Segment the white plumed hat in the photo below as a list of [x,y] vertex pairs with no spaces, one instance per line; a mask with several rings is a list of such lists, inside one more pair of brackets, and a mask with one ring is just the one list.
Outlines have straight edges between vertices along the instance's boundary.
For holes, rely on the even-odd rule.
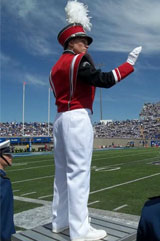
[[81,36],[82,37],[86,37],[88,41],[88,44],[91,44],[93,40],[91,37],[86,34],[85,30],[89,30],[90,32],[92,24],[90,22],[90,18],[88,15],[88,6],[84,5],[83,3],[79,2],[76,0],[69,0],[65,8],[66,14],[66,19],[69,24],[59,32],[58,36],[58,40],[60,44],[64,47],[69,40],[75,37]]

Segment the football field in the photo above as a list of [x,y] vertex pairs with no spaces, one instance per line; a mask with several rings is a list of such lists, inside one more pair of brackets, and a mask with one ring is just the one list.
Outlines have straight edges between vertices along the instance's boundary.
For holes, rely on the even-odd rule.
[[[89,207],[118,212],[139,215],[142,207],[146,199],[151,196],[160,195],[160,148],[129,148],[127,149],[119,149],[94,151],[93,154],[91,172],[91,184],[89,202]],[[53,191],[54,167],[54,159],[53,154],[39,155],[15,157],[13,160],[13,166],[7,169],[6,171],[12,182],[13,191],[15,198],[14,205],[15,213],[17,213],[43,205],[43,201],[52,201]]]

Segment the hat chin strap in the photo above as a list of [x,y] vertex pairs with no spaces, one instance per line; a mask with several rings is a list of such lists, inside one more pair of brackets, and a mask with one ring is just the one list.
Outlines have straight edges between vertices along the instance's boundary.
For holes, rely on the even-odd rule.
[[5,157],[1,154],[1,158],[6,162],[8,166],[12,166],[11,165]]

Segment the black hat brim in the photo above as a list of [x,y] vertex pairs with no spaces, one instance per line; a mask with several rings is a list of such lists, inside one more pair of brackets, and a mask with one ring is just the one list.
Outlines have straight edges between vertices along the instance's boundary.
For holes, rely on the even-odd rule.
[[80,37],[86,38],[88,42],[88,46],[89,45],[93,42],[93,39],[89,36],[85,34],[81,33],[77,33],[75,34],[70,36],[66,41],[64,45],[64,47],[65,49],[69,42],[70,41],[75,38]]

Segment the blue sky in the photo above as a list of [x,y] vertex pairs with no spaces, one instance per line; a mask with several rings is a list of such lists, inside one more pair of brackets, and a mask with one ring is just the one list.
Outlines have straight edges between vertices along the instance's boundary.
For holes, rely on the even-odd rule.
[[[94,38],[93,44],[89,47],[89,52],[92,56],[96,65],[101,64],[103,71],[109,71],[126,61],[129,52],[134,48],[141,45],[143,49],[136,64],[134,73],[115,86],[109,89],[102,89],[102,96],[103,119],[121,120],[132,119],[137,119],[144,103],[153,102],[158,102],[160,99],[160,21],[159,13],[160,9],[160,0],[83,0],[83,3],[87,4],[91,18],[92,27],[91,32],[87,32]],[[25,116],[25,121],[30,122],[48,122],[48,93],[49,85],[48,78],[51,67],[59,57],[63,50],[57,41],[57,34],[63,27],[67,25],[64,7],[68,1],[56,0],[1,0],[1,84],[0,88],[1,104],[1,122],[22,121],[22,112],[23,82],[26,81]],[[97,88],[95,97],[93,121],[99,121],[100,117],[100,103],[99,99],[100,90]],[[51,92],[51,115],[50,120],[53,122],[56,112],[55,100]]]

